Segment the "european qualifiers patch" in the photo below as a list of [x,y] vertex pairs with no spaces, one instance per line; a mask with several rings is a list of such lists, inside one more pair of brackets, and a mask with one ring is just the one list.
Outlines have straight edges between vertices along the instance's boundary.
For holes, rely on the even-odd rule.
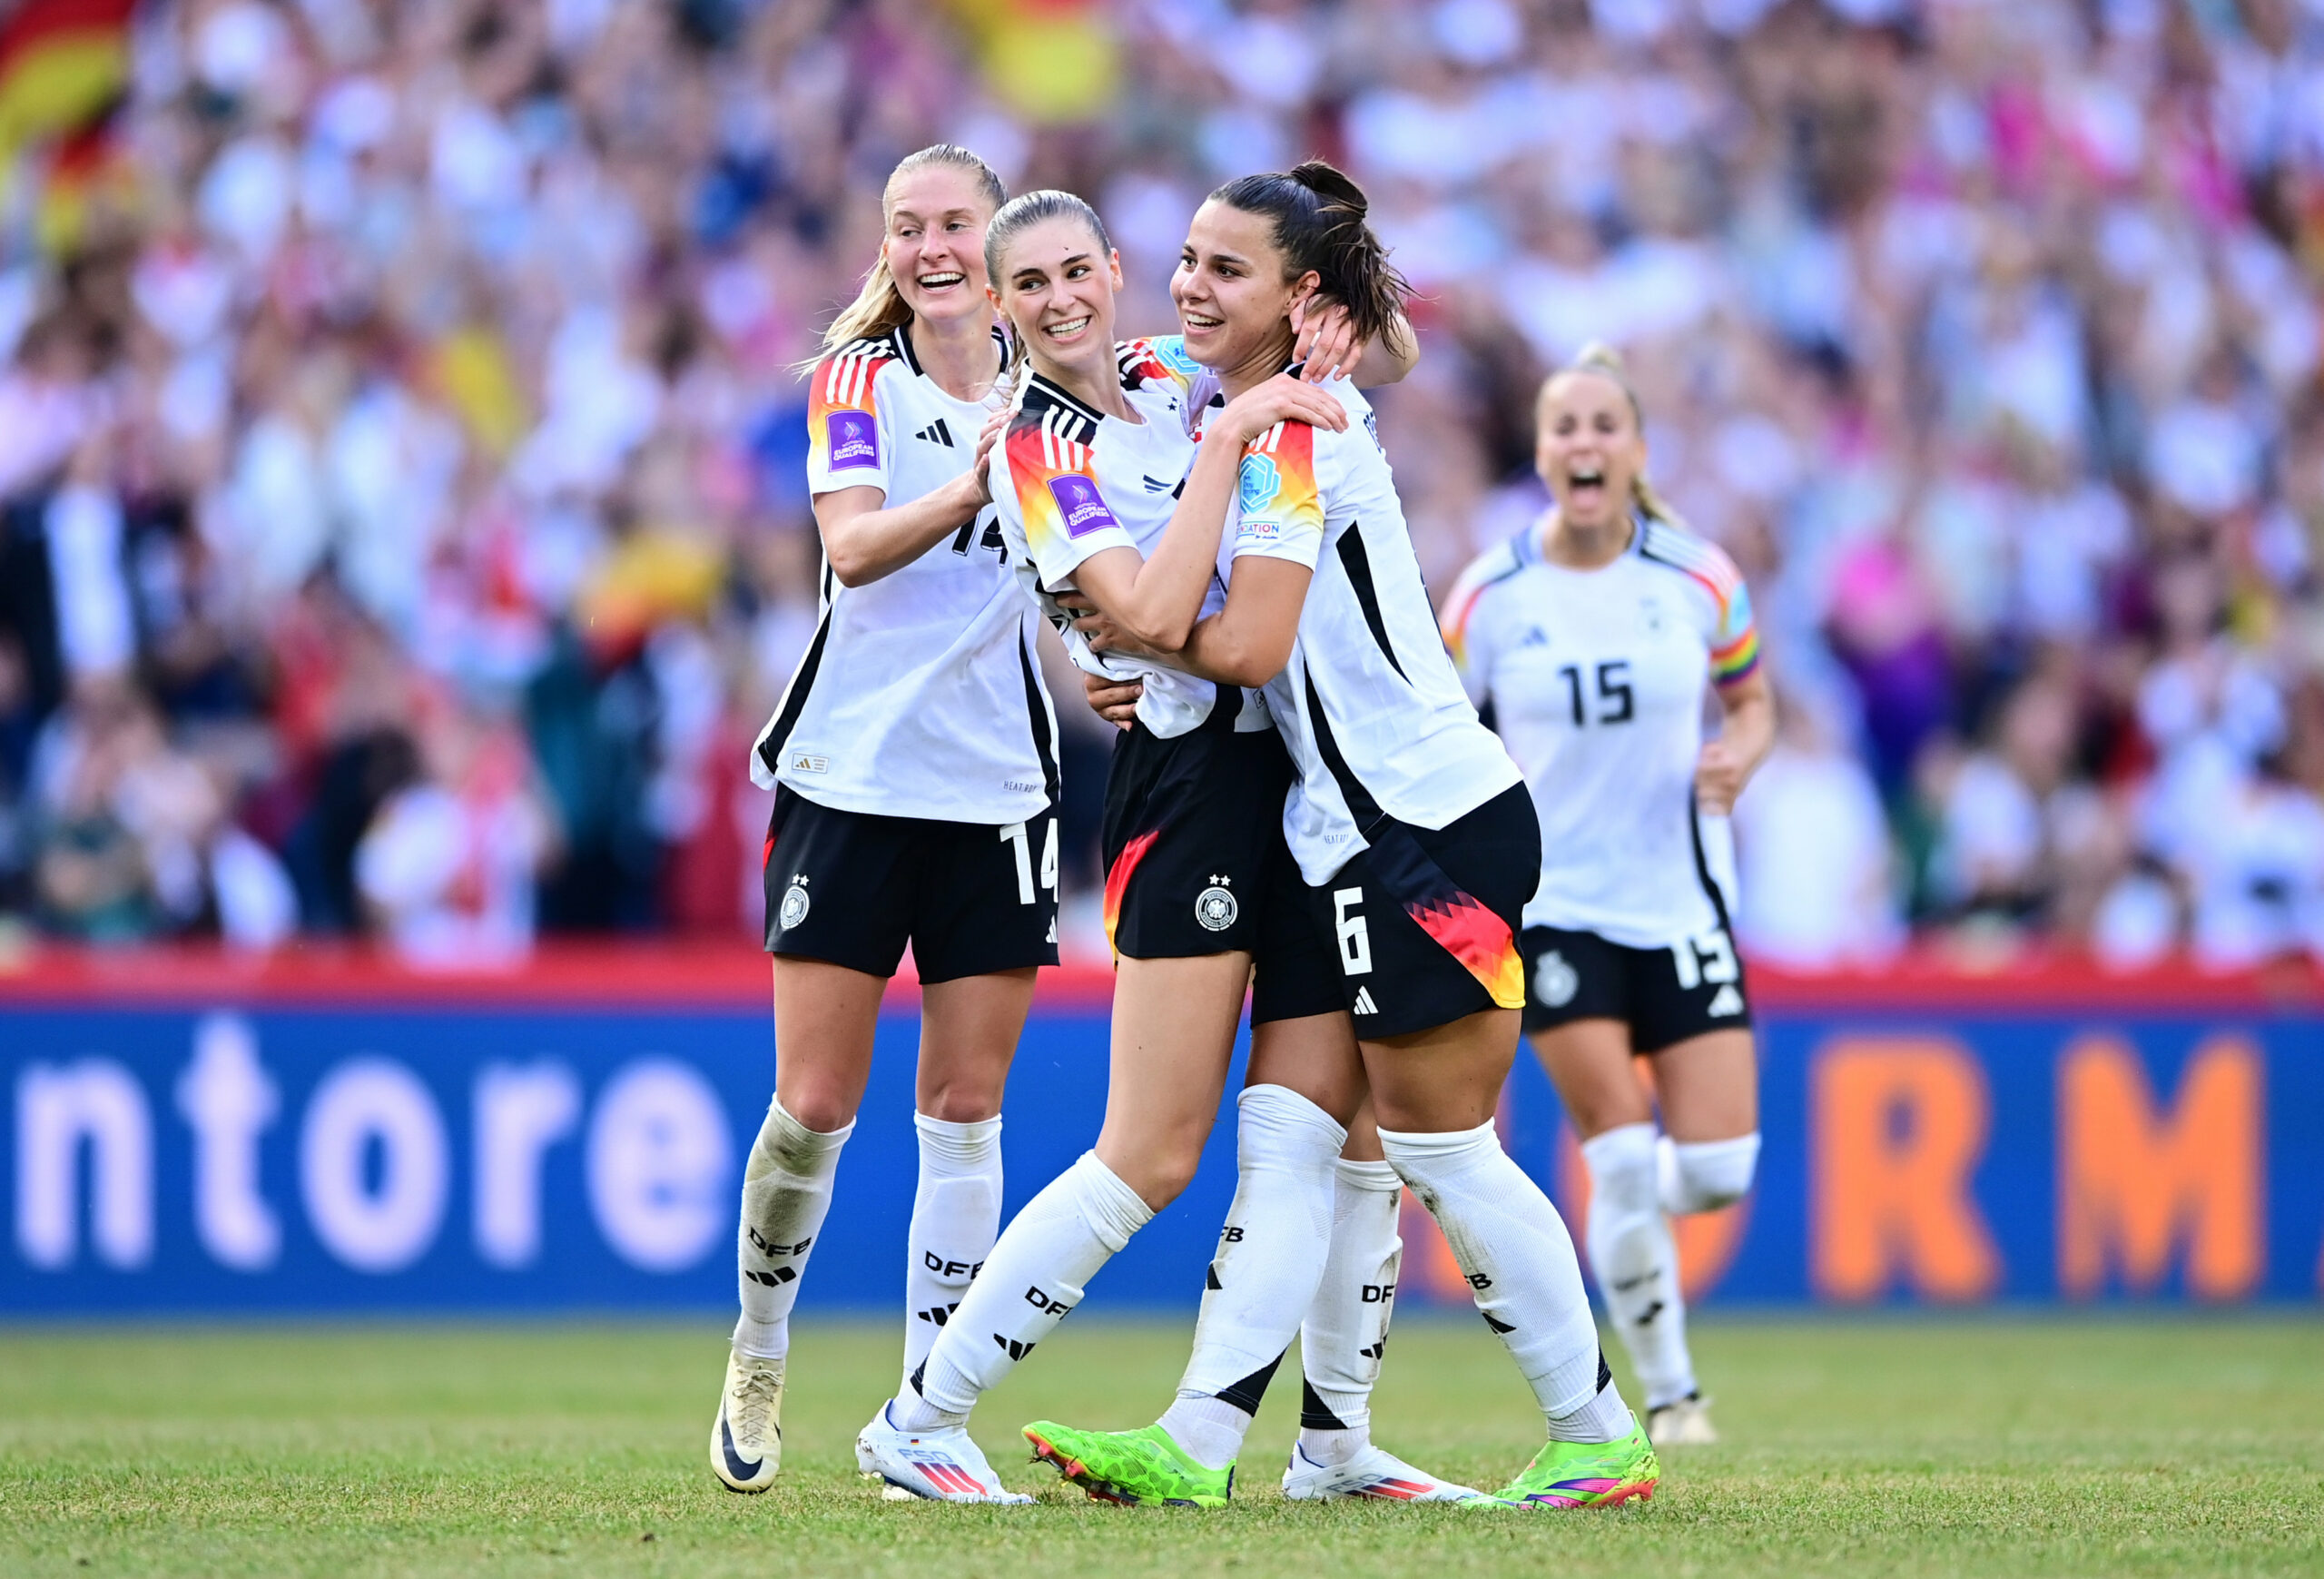
[[853,469],[877,469],[880,463],[876,419],[868,413],[852,410],[834,410],[827,415],[828,469],[834,471]]

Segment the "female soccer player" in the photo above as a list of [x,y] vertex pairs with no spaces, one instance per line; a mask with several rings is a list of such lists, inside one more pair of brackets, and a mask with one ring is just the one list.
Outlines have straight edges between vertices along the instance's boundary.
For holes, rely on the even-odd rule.
[[[1531,785],[1544,835],[1540,885],[1524,910],[1525,1027],[1577,1130],[1592,1182],[1586,1236],[1596,1277],[1646,1391],[1649,1435],[1658,1446],[1715,1441],[1687,1349],[1679,1269],[1665,1215],[1715,1209],[1748,1190],[1758,1153],[1755,1051],[1745,986],[1715,868],[1724,866],[1724,816],[1773,742],[1774,715],[1744,582],[1724,553],[1689,532],[1648,483],[1640,406],[1613,352],[1598,347],[1545,381],[1537,404],[1537,465],[1555,508],[1466,570],[1447,605],[1446,636],[1473,700],[1492,709],[1502,736]],[[1662,1130],[1633,1070],[1634,1056],[1650,1057]],[[1724,713],[1721,733],[1706,744],[1701,722],[1707,686]]]
[[984,229],[1007,195],[994,171],[967,149],[940,144],[904,158],[886,183],[882,250],[857,299],[832,325],[811,386],[809,481],[825,557],[821,625],[752,758],[754,780],[777,791],[764,873],[777,1052],[777,1089],[745,1168],[738,1249],[742,1310],[709,1449],[714,1473],[732,1490],[760,1492],[776,1476],[789,1317],[831,1199],[834,1171],[868,1080],[879,1004],[909,941],[924,992],[916,1100],[921,1168],[909,1233],[905,1371],[915,1368],[996,1236],[1000,1199],[1000,1103],[1040,964],[1056,964],[1056,725],[1034,661],[1033,631],[991,523],[981,460],[1008,351],[983,291]]
[[[1345,422],[1338,403],[1290,377],[1268,380],[1215,410],[1153,360],[1168,343],[1116,347],[1111,332],[1118,270],[1098,216],[1068,193],[1039,192],[1009,203],[988,231],[988,274],[1029,360],[1028,375],[994,467],[994,494],[1019,574],[1084,664],[1143,682],[1135,717],[1108,772],[1107,927],[1119,954],[1108,1116],[1096,1148],[1026,1208],[1006,1232],[923,1368],[859,1437],[859,1464],[906,1493],[950,1500],[1011,1501],[962,1428],[970,1406],[1078,1302],[1088,1278],[1190,1178],[1216,1109],[1255,952],[1264,950],[1265,902],[1290,766],[1265,710],[1244,691],[1159,665],[1098,658],[1056,599],[1068,589],[1091,601],[1146,644],[1177,646],[1206,604],[1216,608],[1219,528],[1244,443],[1289,417],[1330,427]],[[1353,1071],[1344,1005],[1334,991],[1292,1002],[1265,962],[1255,1011],[1255,1081],[1241,1100],[1245,1151],[1296,1153],[1324,1182],[1324,1219],[1309,1228],[1317,1256],[1329,1234],[1333,1165],[1364,1092]],[[1280,1349],[1256,1358],[1241,1372],[1252,1408]],[[1393,328],[1356,314],[1365,331]]]
[[[1229,494],[1199,458],[1181,507],[1233,521],[1235,558],[1224,607],[1196,623],[1176,655],[1189,671],[1229,686],[1263,686],[1298,768],[1283,825],[1305,881],[1311,952],[1353,1016],[1387,1160],[1443,1225],[1487,1317],[1533,1386],[1552,1440],[1502,1495],[1532,1505],[1599,1505],[1649,1494],[1659,1469],[1601,1361],[1571,1243],[1547,1199],[1499,1149],[1490,1117],[1514,1051],[1521,992],[1514,932],[1539,860],[1538,825],[1516,769],[1467,703],[1439,639],[1385,462],[1369,429],[1284,421],[1250,440]],[[1218,369],[1229,410],[1285,362],[1290,306],[1324,281],[1360,314],[1398,299],[1400,283],[1364,222],[1363,194],[1327,165],[1246,179],[1216,192],[1196,217],[1173,287],[1189,356]],[[1123,1499],[1223,1503],[1249,1410],[1236,1395],[1265,1381],[1242,1370],[1251,1357],[1280,1357],[1324,1268],[1315,1195],[1285,1183],[1237,1200],[1285,1251],[1312,1244],[1236,1322],[1202,1321],[1179,1402],[1157,1426],[1123,1435],[1081,1432],[1043,1422],[1026,1427],[1036,1451],[1099,1494]],[[931,1368],[1039,1336],[1063,1313],[1037,1284],[1023,1303],[1050,1306],[1037,1324],[1008,1307],[1017,1281],[987,1274],[931,1356]],[[1117,1248],[1137,1219],[1102,1217],[1087,1202],[1065,1203],[1079,1239]],[[887,1428],[945,1425],[948,1399],[921,1392]],[[1169,625],[1127,618],[1095,599],[1131,642],[1169,648]],[[1360,395],[1334,384],[1341,403],[1365,416]],[[1179,1439],[1193,1420],[1203,1441]]]

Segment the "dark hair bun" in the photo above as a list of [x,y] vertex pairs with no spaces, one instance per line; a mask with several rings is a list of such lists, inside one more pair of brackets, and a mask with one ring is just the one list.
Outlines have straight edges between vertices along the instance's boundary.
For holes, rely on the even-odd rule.
[[1368,200],[1361,188],[1347,175],[1330,163],[1320,159],[1301,163],[1287,173],[1294,182],[1316,193],[1324,202],[1326,210],[1344,210],[1356,222],[1363,222],[1368,212]]

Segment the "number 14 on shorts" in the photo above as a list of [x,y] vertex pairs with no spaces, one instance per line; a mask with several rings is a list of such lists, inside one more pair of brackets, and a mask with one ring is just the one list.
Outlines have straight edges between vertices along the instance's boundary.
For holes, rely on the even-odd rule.
[[[1012,844],[1020,904],[1033,904],[1037,897],[1028,825],[1020,822],[1000,827],[998,834],[1001,842]],[[1039,886],[1055,893],[1059,879],[1058,820],[1053,816],[1045,820],[1046,832],[1039,864]]]

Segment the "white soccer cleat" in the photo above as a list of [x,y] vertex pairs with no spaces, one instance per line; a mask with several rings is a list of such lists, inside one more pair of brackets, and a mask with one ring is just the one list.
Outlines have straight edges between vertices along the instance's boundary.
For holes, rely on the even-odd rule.
[[1679,1446],[1715,1445],[1720,1440],[1708,1412],[1708,1402],[1698,1394],[1648,1411],[1644,1426],[1649,1441],[1658,1449]]
[[959,1426],[909,1432],[891,1425],[885,1404],[858,1436],[856,1449],[859,1469],[887,1483],[883,1496],[896,1501],[898,1492],[918,1498],[970,1504],[1030,1505],[1033,1497],[1007,1490],[964,1428]]
[[731,1350],[724,1389],[711,1434],[710,1457],[714,1475],[730,1490],[752,1495],[768,1489],[779,1473],[782,1443],[780,1417],[784,1382],[784,1361],[746,1356]]
[[1326,1500],[1346,1497],[1361,1497],[1399,1501],[1503,1505],[1499,1500],[1475,1489],[1442,1480],[1402,1460],[1375,1445],[1368,1445],[1345,1465],[1331,1466],[1318,1464],[1295,1445],[1282,1482],[1285,1495],[1288,1500]]

